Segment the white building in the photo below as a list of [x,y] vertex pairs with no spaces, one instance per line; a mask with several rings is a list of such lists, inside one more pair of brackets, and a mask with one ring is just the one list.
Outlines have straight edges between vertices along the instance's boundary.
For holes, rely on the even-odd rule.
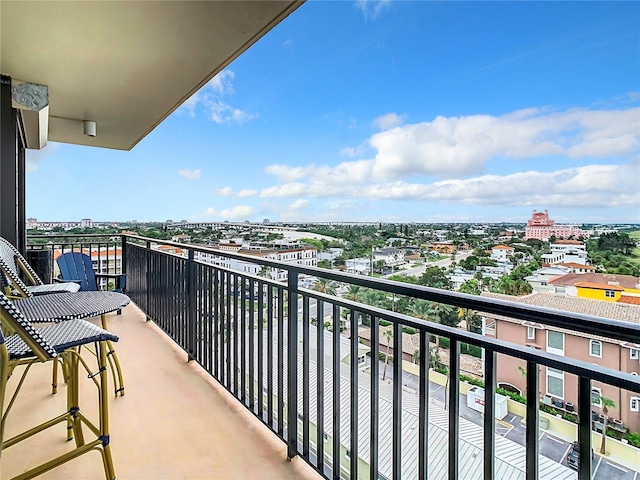
[[491,259],[500,262],[508,262],[510,257],[514,254],[515,248],[502,245],[498,245],[493,247],[492,248]]
[[[317,251],[316,247],[308,246],[303,246],[298,248],[278,250],[268,249],[248,249],[237,243],[222,243],[218,245],[217,250],[241,254],[249,257],[253,257],[257,259],[267,259],[282,262],[293,265],[317,267]],[[255,275],[264,274],[277,281],[286,282],[288,278],[287,270],[276,269],[272,268],[266,268],[249,260],[229,258],[214,252],[194,252],[194,259],[200,261],[247,274]]]
[[373,252],[373,262],[384,261],[387,267],[395,267],[404,264],[404,252],[395,248],[391,247],[386,247]]
[[585,244],[583,242],[572,240],[560,240],[550,246],[551,252],[542,255],[543,263],[550,265],[564,263],[573,263],[582,265],[586,265],[587,261],[587,252]]
[[345,261],[345,272],[357,274],[368,275],[371,273],[371,259],[363,257],[361,258],[349,259]]
[[553,285],[548,285],[548,280],[571,273],[570,269],[564,266],[555,265],[552,267],[544,267],[537,270],[531,275],[524,278],[532,287],[532,293],[541,293],[545,292],[548,293],[553,292],[554,288]]

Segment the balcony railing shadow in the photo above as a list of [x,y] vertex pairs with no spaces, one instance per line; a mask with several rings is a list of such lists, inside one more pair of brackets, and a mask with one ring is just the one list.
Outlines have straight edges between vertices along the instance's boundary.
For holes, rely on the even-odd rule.
[[[123,365],[127,388],[125,397],[112,397],[110,401],[111,442],[117,479],[229,479],[268,478],[279,479],[318,478],[318,474],[299,458],[292,462],[287,460],[286,446],[258,420],[245,409],[223,388],[195,362],[185,362],[184,352],[157,327],[134,305],[129,305],[120,316],[110,314],[109,327],[121,338],[116,346]],[[60,384],[57,395],[51,395],[51,371],[49,363],[33,368],[8,418],[6,436],[11,435],[52,416],[65,408],[66,388]],[[73,442],[66,442],[66,428],[62,425],[4,450],[2,457],[0,478],[9,479],[57,453],[71,450]],[[77,459],[47,473],[41,478],[79,480],[104,478],[100,454],[96,452]],[[82,397],[93,398],[96,392],[88,378],[83,384]],[[83,412],[94,419],[98,411]],[[15,387],[17,380],[11,379],[9,386]],[[96,402],[82,402],[91,406]]]

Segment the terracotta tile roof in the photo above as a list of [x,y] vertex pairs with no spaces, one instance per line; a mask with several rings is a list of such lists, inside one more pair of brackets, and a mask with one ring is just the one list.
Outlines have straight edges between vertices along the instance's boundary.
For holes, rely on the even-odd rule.
[[631,304],[636,305],[640,305],[640,296],[622,295],[621,296],[617,301],[619,303]]
[[[412,356],[419,348],[419,334],[409,334],[402,332],[402,351]],[[380,351],[384,353],[386,350],[387,341],[383,333],[388,330],[392,330],[393,326],[379,326],[379,337]],[[369,340],[371,339],[371,328],[362,328],[359,332],[359,337]],[[390,347],[393,348],[393,340],[391,340]]]
[[595,273],[570,273],[548,281],[548,283],[555,285],[574,285],[579,282],[584,282],[598,284],[603,284],[613,286],[617,284],[626,289],[637,289],[640,281],[638,278],[628,275],[607,274]]
[[596,269],[597,268],[591,265],[585,265],[573,262],[568,262],[566,263],[558,263],[553,265],[555,265],[564,266],[569,268],[573,268],[591,270],[595,271]]
[[620,287],[616,285],[603,284],[587,282],[578,282],[574,284],[577,287],[595,289],[605,290],[620,291],[624,291],[624,288]]
[[[569,312],[584,314],[609,319],[628,322],[640,325],[640,306],[623,303],[602,301],[570,296],[557,295],[545,293],[536,293],[519,297],[487,292],[480,294],[484,297],[506,300],[539,307],[548,308]],[[550,330],[583,337],[590,338],[617,344],[626,343],[618,340],[600,336],[591,335],[572,330],[555,327],[544,327]],[[479,312],[482,316],[524,325],[525,321],[514,319],[510,317],[482,312]]]
[[502,245],[499,245],[492,247],[492,249],[507,250],[515,250],[514,247],[510,247]]

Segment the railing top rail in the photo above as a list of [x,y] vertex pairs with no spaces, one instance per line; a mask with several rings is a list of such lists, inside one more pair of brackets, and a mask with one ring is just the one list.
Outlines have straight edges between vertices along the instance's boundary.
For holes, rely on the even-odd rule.
[[74,233],[68,234],[57,233],[49,235],[45,234],[39,234],[35,235],[29,234],[27,237],[27,241],[30,239],[47,239],[56,240],[62,238],[68,238],[72,237],[81,238],[92,238],[115,237],[123,237],[124,235],[120,233],[107,233],[99,234],[101,233],[83,234]]
[[125,235],[125,237],[141,241],[173,246],[217,255],[260,265],[333,280],[337,282],[351,284],[383,291],[394,294],[401,295],[453,305],[461,308],[470,309],[490,314],[505,315],[515,319],[540,323],[550,326],[582,332],[588,334],[618,339],[640,345],[640,323],[635,323],[583,314],[524,304],[507,300],[484,297],[388,280],[313,267],[305,267],[226,251],[145,237]]
[[[527,361],[532,361],[538,364],[555,368],[577,375],[582,376],[640,393],[640,377],[586,362],[530,348],[525,348],[520,345],[480,335],[453,327],[448,326],[379,308],[307,289],[300,289],[299,292],[315,299],[350,309],[362,314],[375,316],[380,319],[425,331],[430,334],[437,335],[491,350]],[[502,311],[503,315],[510,316],[510,311]]]

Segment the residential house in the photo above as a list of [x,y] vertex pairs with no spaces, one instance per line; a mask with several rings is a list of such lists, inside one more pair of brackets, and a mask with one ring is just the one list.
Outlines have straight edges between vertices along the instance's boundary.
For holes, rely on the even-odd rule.
[[[402,359],[411,362],[415,362],[415,356],[419,349],[419,334],[410,334],[402,332]],[[386,354],[387,352],[395,358],[393,346],[393,338],[385,336],[385,332],[392,331],[393,327],[391,326],[379,326],[379,351]],[[371,328],[361,328],[358,333],[360,342],[368,347],[371,347]]]
[[[483,313],[483,335],[568,357],[635,375],[640,374],[640,345],[566,329],[547,326],[543,324],[512,319],[501,315]],[[640,305],[623,304],[582,298],[537,293],[519,297],[483,292],[482,296],[507,300],[538,307],[549,308],[640,324]],[[632,431],[640,432],[640,397],[614,386],[594,382],[592,386],[592,408],[598,415],[601,411],[598,395],[612,399],[616,406],[609,409],[609,415]],[[554,402],[569,411],[575,410],[578,403],[578,379],[574,375],[551,368],[540,367],[540,397],[548,396]],[[527,368],[524,362],[503,358],[499,354],[497,364],[497,381],[500,386],[521,392],[525,391],[526,381],[520,368]]]
[[438,242],[430,244],[430,248],[435,251],[442,254],[451,254],[456,253],[457,249],[453,242]]
[[350,273],[365,275],[369,275],[371,272],[371,265],[372,261],[370,258],[362,257],[361,258],[349,259],[345,260],[345,272]]
[[534,271],[531,275],[524,278],[532,287],[534,293],[540,293],[544,292],[549,293],[553,292],[554,287],[547,282],[552,279],[571,273],[570,269],[564,266],[555,265],[552,267],[544,267]]
[[562,263],[572,263],[582,265],[586,265],[587,261],[587,252],[585,244],[582,242],[574,240],[560,240],[550,245],[551,251],[552,252],[543,254],[542,257],[543,264],[550,265]]
[[512,247],[501,245],[496,246],[492,247],[492,252],[490,258],[498,262],[509,262],[511,256],[515,253],[515,249]]
[[373,251],[372,255],[374,262],[383,261],[387,267],[396,267],[400,265],[404,264],[404,259],[405,255],[404,251],[398,249],[393,247],[386,247]]
[[170,240],[174,242],[187,243],[191,242],[191,236],[186,234],[180,234],[172,237]]
[[548,284],[553,286],[552,293],[602,300],[613,302],[617,301],[623,293],[628,294],[640,294],[640,279],[629,275],[590,273],[568,273],[568,274],[549,280]]

